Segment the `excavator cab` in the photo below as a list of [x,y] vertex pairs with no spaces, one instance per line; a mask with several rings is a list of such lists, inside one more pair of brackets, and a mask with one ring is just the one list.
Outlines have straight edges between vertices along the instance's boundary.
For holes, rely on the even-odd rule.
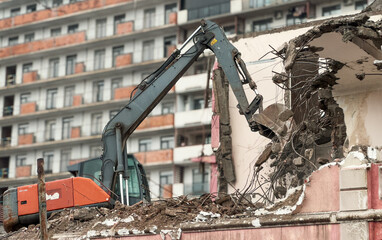
[[[129,204],[131,205],[140,201],[144,199],[150,203],[150,196],[148,183],[145,172],[143,167],[135,157],[134,155],[130,154],[126,154],[124,164],[128,166],[129,177],[128,184],[129,200]],[[92,179],[98,186],[102,187],[102,176],[101,172],[102,166],[102,160],[99,158],[95,158],[76,164],[78,165],[71,168],[77,170],[77,176]],[[115,200],[121,200],[121,193],[125,193],[126,189],[125,181],[123,184],[123,188],[121,192],[119,181],[117,180],[113,190],[112,188],[110,196]]]

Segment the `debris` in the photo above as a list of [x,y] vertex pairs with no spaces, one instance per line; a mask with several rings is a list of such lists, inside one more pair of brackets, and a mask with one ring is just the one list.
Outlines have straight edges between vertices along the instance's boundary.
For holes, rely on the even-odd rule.
[[304,161],[302,157],[298,157],[294,159],[293,160],[293,164],[299,167],[304,165]]

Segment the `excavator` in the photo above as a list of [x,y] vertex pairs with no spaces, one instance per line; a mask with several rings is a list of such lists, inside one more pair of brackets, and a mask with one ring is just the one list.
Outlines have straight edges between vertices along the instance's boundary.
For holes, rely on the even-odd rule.
[[[248,71],[239,51],[230,43],[222,29],[216,23],[206,20],[202,20],[200,25],[182,45],[179,49],[174,50],[170,57],[155,71],[141,82],[132,93],[129,102],[105,126],[102,135],[103,154],[98,158],[89,160],[81,163],[78,169],[78,177],[54,181],[46,183],[46,203],[48,215],[65,208],[97,206],[112,207],[118,199],[122,204],[131,205],[141,200],[150,201],[150,192],[143,167],[132,154],[127,154],[126,141],[132,133],[176,83],[178,80],[206,49],[210,49],[215,55],[229,82],[237,101],[240,114],[244,115],[252,131],[259,131],[258,124],[252,120],[252,116],[256,111],[262,108],[262,96],[258,93],[256,84],[252,79]],[[38,222],[39,205],[38,200],[38,189],[37,184],[8,189],[3,196],[4,229],[8,232],[29,224]],[[249,103],[243,88],[244,84],[248,84],[255,94],[254,99]],[[185,50],[188,44],[193,45]]]

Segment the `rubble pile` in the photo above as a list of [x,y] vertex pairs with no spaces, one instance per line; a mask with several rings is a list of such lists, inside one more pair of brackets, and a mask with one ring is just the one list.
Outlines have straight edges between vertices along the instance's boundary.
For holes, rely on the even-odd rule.
[[[365,13],[350,18],[336,19],[329,20],[318,26],[314,27],[306,33],[286,43],[279,49],[272,52],[284,61],[285,72],[280,73],[274,72],[273,83],[285,90],[285,104],[273,104],[266,108],[263,113],[254,115],[253,119],[259,132],[271,140],[257,160],[255,167],[255,179],[261,176],[264,184],[253,184],[252,188],[266,188],[252,197],[265,204],[272,203],[275,199],[284,197],[288,189],[304,184],[305,179],[322,165],[341,159],[344,155],[344,148],[348,147],[344,113],[333,97],[332,91],[339,79],[337,75],[341,69],[351,68],[347,62],[341,62],[334,59],[320,57],[320,52],[325,50],[310,43],[327,33],[338,33],[342,35],[342,42],[361,40],[378,46],[382,45],[381,33],[382,28],[381,21],[376,22],[368,21],[369,17]],[[369,59],[359,59],[356,64],[361,65]],[[365,73],[360,73],[357,78],[361,80]],[[248,193],[254,190],[247,189]],[[285,106],[291,106],[290,110]]]
[[[286,198],[267,209],[257,209],[248,201],[241,201],[237,198],[227,195],[223,197],[215,199],[210,193],[194,199],[190,199],[185,196],[177,198],[156,201],[149,204],[144,204],[140,202],[132,206],[126,206],[117,202],[114,209],[91,207],[67,209],[53,214],[48,218],[48,231],[51,236],[59,236],[63,234],[67,237],[74,233],[75,238],[86,239],[92,237],[102,237],[150,234],[166,234],[170,231],[177,232],[183,223],[211,222],[212,223],[220,219],[226,219],[247,217],[274,213],[283,215],[286,210],[289,214],[294,208],[300,198],[300,204],[302,203],[303,189],[297,189],[294,191],[290,192]],[[8,234],[2,237],[8,239],[39,239],[39,225],[30,225],[30,226]]]

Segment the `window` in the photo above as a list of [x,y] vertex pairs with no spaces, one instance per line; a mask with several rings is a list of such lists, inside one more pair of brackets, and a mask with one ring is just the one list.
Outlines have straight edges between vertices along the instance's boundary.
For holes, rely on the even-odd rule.
[[61,35],[61,28],[53,28],[55,29],[51,29],[51,37],[53,37]]
[[161,149],[170,149],[174,148],[174,137],[172,136],[163,136],[165,137],[161,137]]
[[91,134],[93,135],[97,135],[101,134],[102,130],[102,113],[94,113],[96,114],[92,114],[91,119]]
[[53,89],[49,89],[47,90],[46,103],[46,109],[52,109],[56,108],[57,91],[57,88]]
[[225,26],[224,25],[223,30],[227,36],[228,35],[235,34],[235,26],[233,25],[228,25],[230,26]]
[[10,16],[11,14],[11,18],[12,17],[19,15],[20,15],[20,8],[13,8],[15,9],[11,9]]
[[48,141],[54,141],[55,139],[55,132],[56,124],[56,120],[48,120],[46,121],[45,122],[45,140]]
[[117,31],[118,24],[124,22],[125,18],[125,14],[121,14],[123,15],[118,15],[114,17],[114,34],[118,32]]
[[306,22],[307,18],[306,20],[306,14],[305,14],[300,17],[296,17],[292,14],[288,14],[287,16],[286,23],[287,26],[299,24]]
[[73,104],[74,93],[75,87],[73,86],[67,86],[66,88],[65,86],[64,95],[64,106],[67,107],[72,106]]
[[71,159],[71,149],[65,149],[61,151],[61,155],[60,162],[61,163],[60,170],[61,172],[65,172],[68,171],[67,168],[69,165],[69,163]]
[[24,93],[20,95],[20,104],[22,104],[30,102],[31,93]]
[[28,33],[30,34],[25,34],[24,37],[24,41],[25,43],[34,41],[34,38],[35,34],[33,33]]
[[75,3],[80,1],[82,0],[69,0],[69,3]]
[[169,24],[170,23],[169,19],[170,21],[170,15],[172,12],[176,12],[177,10],[177,5],[175,2],[174,4],[170,4],[165,6],[165,24]]
[[151,9],[146,9],[144,12],[144,28],[150,28],[155,26],[155,9],[153,8]]
[[117,56],[122,55],[124,51],[124,46],[115,46],[117,47],[113,47],[113,53],[112,66],[115,67],[116,65],[116,60]]
[[44,152],[44,170],[46,174],[52,173],[53,168],[54,154],[53,152]]
[[173,182],[173,172],[171,171],[166,171],[164,172],[160,172],[160,197],[163,197],[164,193],[164,186],[167,185],[172,184]]
[[53,0],[52,7],[54,8],[59,6],[63,4],[63,0]]
[[23,64],[23,73],[31,72],[32,70],[33,64],[31,63],[25,63],[27,64]]
[[96,38],[101,38],[106,36],[106,27],[107,19],[105,18],[103,19],[97,19],[96,22]]
[[163,102],[162,105],[162,109],[161,113],[162,115],[167,114],[174,113],[174,103],[172,102]]
[[271,2],[271,0],[250,0],[250,7],[253,8],[257,8],[264,7],[270,4]]
[[230,1],[228,0],[219,0],[220,3],[211,3],[210,1],[198,2],[198,4],[191,4],[194,6],[188,8],[188,20],[198,19],[212,16],[230,12]]
[[143,52],[142,61],[146,61],[153,60],[154,58],[154,40],[150,40],[148,41],[144,41],[143,44]]
[[100,146],[96,145],[97,146],[90,146],[90,155],[89,157],[91,158],[100,157],[102,153],[102,148]]
[[363,0],[361,1],[356,1],[355,4],[355,10],[362,10],[366,8],[368,4],[367,1],[368,0]]
[[18,155],[20,156],[16,156],[16,164],[17,168],[19,166],[24,166],[26,165],[26,161],[27,159],[25,155],[20,155],[22,156]]
[[67,30],[68,34],[74,33],[78,31],[79,25],[77,24],[72,24],[74,25],[69,25],[68,28],[68,32]]
[[51,78],[58,77],[59,73],[59,58],[53,58],[55,59],[50,59],[49,62],[49,77]]
[[77,55],[70,55],[72,56],[67,56],[66,61],[66,75],[74,74],[75,72],[76,56]]
[[97,50],[95,51],[94,64],[94,70],[96,70],[103,69],[105,65],[105,50],[103,49],[101,50]]
[[114,99],[115,89],[120,88],[122,84],[122,79],[120,78],[116,78],[118,79],[112,79],[111,88],[111,98]]
[[264,31],[272,29],[271,28],[272,19],[264,19],[266,20],[254,21],[253,24],[253,32],[257,32]]
[[193,110],[201,109],[204,108],[204,98],[202,97],[196,97],[198,98],[194,98],[193,101]]
[[27,13],[34,12],[36,11],[36,4],[30,4],[32,5],[27,5],[26,10]]
[[28,134],[28,125],[27,123],[25,124],[19,124],[18,129],[18,135],[23,135]]
[[67,139],[71,137],[71,126],[73,121],[73,117],[66,117],[68,118],[63,118],[62,123],[62,139]]
[[117,113],[118,115],[119,110],[111,110],[109,116],[111,120]]
[[322,12],[322,16],[328,16],[340,14],[341,6],[340,4],[336,5],[327,7],[323,7]]
[[165,37],[164,40],[164,57],[169,57],[172,53],[174,49],[175,47],[176,49],[176,36],[168,36],[170,37]]
[[151,139],[140,139],[139,142],[139,152],[146,152],[151,150]]
[[103,101],[104,82],[103,80],[95,82],[93,84],[93,102],[98,102]]
[[206,172],[201,173],[199,170],[200,169],[193,169],[192,174],[193,172],[193,177],[192,194],[195,195],[201,195],[208,192],[209,190],[208,177],[208,173]]
[[18,36],[14,36],[16,37],[10,37],[8,40],[8,45],[11,46],[19,44],[18,43]]

